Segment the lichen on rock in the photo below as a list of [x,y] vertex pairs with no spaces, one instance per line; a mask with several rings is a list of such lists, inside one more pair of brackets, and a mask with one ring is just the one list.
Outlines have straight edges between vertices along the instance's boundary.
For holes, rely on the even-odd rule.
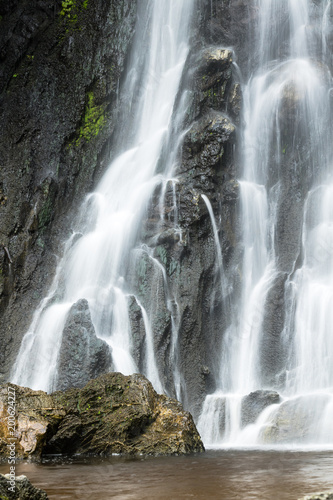
[[[45,491],[35,487],[31,484],[27,477],[23,475],[17,476],[15,477],[15,481],[11,478],[9,474],[4,475],[0,474],[0,500],[27,500],[31,499],[36,500],[48,500],[48,497]],[[14,491],[11,485],[11,481],[15,482]]]

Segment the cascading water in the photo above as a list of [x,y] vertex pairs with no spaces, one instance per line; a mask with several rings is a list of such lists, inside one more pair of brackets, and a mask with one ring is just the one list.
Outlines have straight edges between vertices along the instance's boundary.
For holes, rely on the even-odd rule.
[[198,425],[206,445],[233,446],[272,444],[297,445],[333,445],[333,165],[331,97],[332,88],[331,57],[327,48],[326,37],[330,30],[333,6],[331,1],[315,2],[308,0],[257,0],[258,17],[256,43],[251,62],[252,74],[244,91],[244,128],[241,148],[243,169],[240,181],[240,209],[243,256],[241,266],[242,285],[232,324],[224,334],[220,369],[216,392],[206,397]]
[[[82,209],[80,232],[68,243],[52,287],[47,298],[43,300],[23,341],[11,378],[13,382],[36,389],[51,390],[57,386],[57,366],[63,330],[71,306],[84,297],[88,302],[92,320],[97,336],[109,344],[112,350],[113,368],[126,374],[138,371],[132,355],[129,313],[129,298],[133,295],[127,277],[130,261],[134,259],[133,249],[136,245],[140,226],[149,202],[157,186],[173,182],[172,171],[175,154],[169,149],[164,173],[158,173],[158,165],[163,149],[169,144],[172,130],[171,118],[175,115],[184,116],[184,102],[181,98],[176,114],[174,108],[185,63],[189,50],[189,30],[192,12],[195,4],[194,0],[151,0],[141,7],[141,31],[137,35],[132,56],[133,64],[125,84],[125,94],[129,96],[134,115],[127,119],[125,136],[130,138],[128,149],[117,157],[110,166],[93,194],[89,195]],[[150,323],[149,314],[137,299],[145,325],[146,363],[144,370],[158,391],[163,390],[155,357],[153,332]],[[173,122],[173,130],[177,125],[176,118]]]

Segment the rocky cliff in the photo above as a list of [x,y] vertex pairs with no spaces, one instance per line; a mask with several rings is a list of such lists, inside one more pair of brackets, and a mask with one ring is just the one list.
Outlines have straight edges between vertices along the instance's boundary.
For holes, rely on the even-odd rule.
[[[0,380],[7,380],[21,341],[39,302],[51,284],[57,259],[62,253],[62,243],[69,235],[75,211],[83,197],[96,183],[112,155],[112,140],[119,114],[117,91],[134,31],[136,5],[134,1],[68,0],[53,2],[45,0],[0,1],[1,29],[0,48],[1,93],[0,190],[0,301],[1,329]],[[192,48],[178,101],[186,96],[188,105],[182,128],[186,130],[177,160],[177,183],[168,185],[165,192],[163,225],[159,213],[160,191],[152,199],[148,217],[142,224],[141,241],[151,249],[154,257],[165,269],[167,283],[160,269],[144,251],[130,270],[133,289],[145,308],[152,313],[156,356],[162,382],[170,395],[179,397],[197,417],[206,393],[214,391],[214,382],[219,370],[222,335],[230,321],[229,304],[238,294],[237,276],[229,290],[223,290],[218,258],[217,239],[222,250],[224,271],[228,276],[229,268],[240,260],[235,247],[238,230],[238,165],[237,144],[242,98],[239,72],[235,60],[246,70],[246,46],[252,35],[248,30],[249,22],[256,14],[255,8],[245,1],[206,0],[199,2],[193,26]],[[129,311],[133,333],[134,357],[141,371],[145,363],[145,329],[141,311],[134,297]],[[61,388],[77,385],[77,375],[81,369],[81,351],[75,352],[79,363],[68,370],[65,346],[62,353]],[[77,313],[65,325],[70,334],[66,341],[68,345],[75,346]],[[103,357],[98,369],[108,365],[108,354],[102,345],[96,346],[96,358]],[[208,198],[219,229],[216,236],[204,196]],[[86,372],[97,376],[93,359],[86,359]],[[86,331],[87,343],[93,328],[81,324],[77,327]]]
[[[215,1],[199,2],[198,13],[193,28],[193,43],[179,99],[187,99],[187,112],[182,126],[186,131],[179,153],[176,172],[177,180],[176,185],[170,182],[166,189],[162,225],[160,214],[160,192],[153,198],[148,217],[142,230],[143,241],[153,251],[153,255],[165,269],[167,284],[160,267],[154,266],[150,257],[143,252],[137,262],[133,280],[137,296],[148,311],[156,311],[152,327],[157,336],[156,347],[160,377],[169,392],[174,395],[178,383],[178,396],[197,418],[205,395],[215,390],[215,381],[219,373],[222,336],[231,320],[230,304],[237,297],[239,284],[236,276],[230,288],[223,291],[231,266],[236,267],[241,257],[236,250],[239,229],[238,206],[239,187],[237,182],[239,167],[237,147],[242,103],[242,94],[239,70],[235,63],[238,57],[247,71],[245,44],[246,39],[250,39],[249,17],[255,17],[255,9],[246,2]],[[144,366],[144,327],[134,303],[132,310],[132,321],[137,341],[136,357],[139,367]],[[209,200],[218,229],[216,236],[204,196]],[[218,246],[222,248],[224,275],[221,275]]]
[[75,210],[86,192],[90,190],[108,163],[110,154],[110,143],[119,112],[117,92],[124,68],[127,53],[133,36],[136,17],[136,2],[132,0],[15,0],[0,0],[0,275],[0,380],[7,379],[24,333],[30,324],[34,310],[52,282],[57,259],[62,252],[62,243],[69,235]]

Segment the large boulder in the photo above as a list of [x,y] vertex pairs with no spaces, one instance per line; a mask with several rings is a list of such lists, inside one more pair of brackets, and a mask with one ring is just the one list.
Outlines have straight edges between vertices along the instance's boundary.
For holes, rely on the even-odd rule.
[[112,361],[110,348],[104,341],[96,337],[95,330],[91,320],[88,302],[84,299],[81,299],[71,307],[67,320],[64,327],[62,338],[62,342],[59,355],[58,374],[56,385],[57,390],[65,390],[71,387],[83,387],[92,379],[106,372],[110,369]]
[[9,474],[4,475],[0,474],[0,499],[3,500],[47,500],[48,498],[46,492],[33,486],[30,482],[27,477],[23,475],[15,477],[15,479]]
[[[43,454],[73,454],[78,453],[83,454],[110,455],[114,453],[131,454],[173,455],[205,451],[190,413],[184,411],[182,405],[175,400],[156,393],[151,384],[144,376],[135,374],[130,376],[125,376],[119,373],[109,373],[89,382],[83,389],[72,388],[64,392],[59,391],[49,395],[43,392],[14,386],[16,394],[16,457],[39,457]],[[0,431],[0,443],[2,454],[6,456],[9,452],[7,446],[11,441],[7,426],[1,426]],[[3,421],[8,416],[7,397],[7,384],[0,389],[0,415]],[[22,417],[27,420],[24,429],[20,423]],[[30,446],[25,445],[28,435]]]
[[328,394],[323,393],[309,395],[296,397],[282,402],[275,412],[271,415],[270,420],[262,429],[259,436],[261,442],[267,444],[312,444],[314,439],[317,444],[320,443],[330,442],[333,437],[333,432],[331,422],[328,423],[325,417],[331,398]]

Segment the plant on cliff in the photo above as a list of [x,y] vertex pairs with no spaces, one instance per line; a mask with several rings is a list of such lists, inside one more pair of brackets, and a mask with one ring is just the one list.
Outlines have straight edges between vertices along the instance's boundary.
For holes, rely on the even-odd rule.
[[86,9],[88,4],[88,0],[84,0],[82,4],[83,5],[78,5],[77,0],[63,0],[62,3],[62,8],[60,12],[61,17],[62,16],[68,21],[72,23],[76,23],[78,16],[79,12],[83,9]]
[[88,92],[87,97],[88,97],[88,101],[86,105],[83,121],[78,132],[79,136],[75,143],[78,145],[82,139],[89,141],[95,136],[97,136],[106,123],[104,112],[104,105],[96,105],[94,100],[94,96],[92,92]]

